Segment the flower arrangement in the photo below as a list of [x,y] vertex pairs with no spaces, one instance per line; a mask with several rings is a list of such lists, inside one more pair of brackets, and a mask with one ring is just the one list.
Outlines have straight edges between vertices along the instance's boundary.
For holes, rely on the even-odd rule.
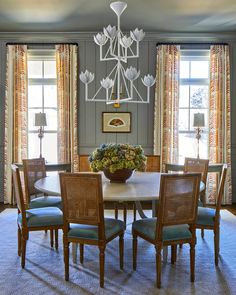
[[143,150],[140,145],[121,144],[111,143],[108,144],[103,144],[92,153],[89,157],[90,166],[93,172],[103,171],[105,169],[109,169],[110,172],[113,173],[118,170],[126,168],[131,169],[135,169],[139,171],[145,171],[146,158]]

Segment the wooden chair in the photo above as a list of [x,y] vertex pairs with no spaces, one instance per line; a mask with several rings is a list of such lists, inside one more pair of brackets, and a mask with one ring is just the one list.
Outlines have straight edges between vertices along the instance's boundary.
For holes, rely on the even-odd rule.
[[89,155],[79,155],[79,171],[82,172],[87,172],[91,171],[89,160],[88,161]]
[[189,158],[185,158],[184,168],[184,172],[193,172],[197,173],[198,172],[202,174],[201,180],[204,184],[205,185],[205,189],[202,191],[200,196],[201,198],[202,203],[205,208],[206,204],[206,190],[207,176],[208,172],[209,160],[207,159]]
[[[206,207],[206,194],[207,176],[208,172],[209,160],[208,159],[190,158],[185,158],[184,167],[184,172],[197,172],[201,173],[201,180],[204,184],[205,187],[204,188],[200,193],[200,200],[199,205],[201,205],[204,207]],[[202,239],[204,236],[204,230],[202,230],[201,233]]]
[[[24,183],[26,200],[27,208],[31,209],[35,208],[52,207],[57,207],[60,209],[62,209],[61,197],[57,196],[45,196],[39,191],[34,187],[34,183],[39,179],[46,177],[46,173],[45,158],[36,158],[32,159],[22,159],[23,165]],[[54,235],[53,231],[50,231],[50,239],[51,247],[53,247],[54,241]],[[58,232],[55,232],[55,236],[58,236]]]
[[[160,156],[158,155],[146,155],[147,160],[146,163],[146,167],[145,171],[148,172],[160,172]],[[136,219],[136,205],[134,202],[133,206],[133,210],[134,222]]]
[[[61,209],[62,208],[61,197],[57,196],[42,196],[42,192],[38,191],[34,186],[34,183],[39,179],[46,177],[46,173],[45,160],[44,158],[37,158],[33,159],[23,159],[23,164],[24,182],[25,188],[26,202],[29,208],[34,208],[49,207],[47,206],[53,207],[55,206]],[[33,199],[31,198],[34,197]]]
[[[90,155],[80,155],[79,158],[79,171],[82,172],[87,172],[91,171],[90,165],[88,160],[89,156]],[[124,201],[122,204],[123,213],[124,227],[126,230],[127,212],[127,205]],[[115,219],[118,219],[118,208],[120,203],[118,202],[114,202],[114,209]],[[109,202],[109,209],[111,205],[110,203],[112,202]],[[107,204],[105,202],[105,209]],[[135,213],[136,215],[136,211],[135,209]]]
[[196,227],[200,229],[214,230],[214,238],[215,260],[215,265],[218,266],[219,248],[220,225],[220,211],[225,182],[227,171],[227,165],[225,164],[222,169],[221,177],[219,187],[217,199],[216,208],[215,209],[211,208],[198,207],[198,214]]
[[155,246],[156,252],[156,263],[157,287],[161,288],[161,251],[164,246],[171,245],[171,261],[174,265],[176,250],[176,245],[184,243],[190,243],[190,254],[191,280],[193,283],[195,276],[195,255],[196,233],[197,206],[198,200],[200,179],[201,175],[196,173],[189,174],[163,174],[161,177],[160,192],[159,196],[158,213],[157,218],[148,218],[135,221],[132,226],[133,242],[133,269],[136,270],[137,252],[137,235]]
[[122,221],[110,218],[104,218],[102,186],[101,175],[96,173],[60,173],[61,195],[62,196],[64,219],[63,234],[64,252],[65,274],[65,280],[69,281],[69,243],[71,242],[80,244],[80,262],[83,263],[84,244],[95,245],[99,247],[100,273],[100,286],[104,287],[104,274],[105,252],[106,244],[118,236],[119,236],[120,262],[120,268],[123,269],[123,246],[124,226]]
[[[23,269],[25,267],[26,245],[30,231],[50,230],[54,230],[58,233],[58,229],[61,229],[63,224],[63,217],[62,212],[59,208],[55,207],[50,207],[38,208],[30,209],[26,210],[22,189],[19,170],[19,169],[15,164],[11,165],[13,177],[13,184],[18,211],[18,217],[17,221],[18,227],[18,255],[21,256],[21,265]],[[55,248],[58,249],[58,236],[56,236]]]

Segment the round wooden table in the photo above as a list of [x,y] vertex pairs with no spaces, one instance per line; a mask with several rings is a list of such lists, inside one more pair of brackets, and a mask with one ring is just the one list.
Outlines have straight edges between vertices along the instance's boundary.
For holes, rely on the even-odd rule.
[[[102,173],[103,193],[103,197],[104,201],[116,201],[120,202],[127,201],[144,201],[157,200],[159,196],[159,192],[160,180],[161,173],[151,172],[134,172],[132,176],[124,183],[111,183]],[[52,175],[41,179],[35,182],[35,188],[38,190],[51,195],[61,195],[59,175]]]

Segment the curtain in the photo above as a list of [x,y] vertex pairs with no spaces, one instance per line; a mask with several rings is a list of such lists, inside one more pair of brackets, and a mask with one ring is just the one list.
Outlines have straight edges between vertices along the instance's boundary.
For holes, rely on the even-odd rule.
[[161,45],[157,47],[156,89],[154,111],[154,154],[160,154],[160,163],[161,171],[163,171],[165,163],[178,163],[178,117],[179,95],[179,71],[180,51],[180,47],[175,45]]
[[63,163],[71,163],[71,169],[73,173],[79,171],[78,146],[78,115],[77,92],[77,45],[61,44],[56,46],[56,56],[57,78],[57,86],[58,108],[58,162]]
[[4,203],[12,203],[12,183],[11,164],[15,162],[20,163],[22,159],[27,158],[27,45],[7,45],[7,61],[6,84],[5,114],[5,130],[4,153]]
[[[225,186],[225,192],[222,204],[232,204],[232,195],[231,172],[231,136],[230,113],[230,77],[229,54],[229,49],[228,45],[215,45],[210,47],[210,89],[209,112],[209,155],[210,163],[227,163],[228,167],[227,176]],[[217,193],[216,188],[218,179],[216,175],[209,174],[209,190],[208,203],[215,203]]]

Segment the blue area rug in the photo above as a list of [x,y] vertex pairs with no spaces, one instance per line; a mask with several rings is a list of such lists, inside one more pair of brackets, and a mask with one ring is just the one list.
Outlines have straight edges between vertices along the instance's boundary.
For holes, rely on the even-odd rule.
[[[224,209],[221,215],[221,238],[220,245],[221,255],[218,269],[214,264],[213,232],[205,230],[205,240],[201,239],[199,230],[197,235],[196,258],[196,278],[195,283],[190,283],[189,250],[189,245],[184,245],[182,249],[178,249],[177,264],[170,265],[170,255],[167,263],[162,264],[162,290],[156,289],[155,252],[153,246],[140,239],[138,245],[138,254],[137,271],[132,271],[132,238],[129,225],[125,235],[125,248],[124,271],[119,270],[118,238],[106,247],[105,280],[105,289],[100,289],[99,284],[99,274],[98,251],[95,246],[85,246],[84,264],[75,264],[70,260],[70,282],[64,282],[64,268],[61,233],[59,237],[60,248],[58,252],[50,248],[49,236],[42,232],[31,233],[27,243],[26,266],[22,271],[20,264],[20,259],[17,254],[17,230],[16,219],[17,213],[16,209],[7,209],[0,214],[0,295],[57,294],[170,294],[194,294],[209,295],[236,294],[236,217]],[[129,224],[133,216],[129,214]],[[107,215],[113,211],[106,211]]]

